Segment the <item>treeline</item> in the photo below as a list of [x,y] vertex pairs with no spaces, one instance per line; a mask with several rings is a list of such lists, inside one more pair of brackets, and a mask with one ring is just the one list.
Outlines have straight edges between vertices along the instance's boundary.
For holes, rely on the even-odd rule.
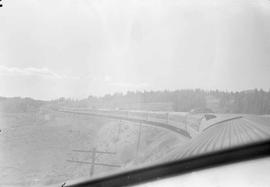
[[239,92],[221,92],[217,91],[209,93],[214,96],[220,100],[219,105],[219,107],[223,109],[225,112],[234,113],[258,114],[270,114],[270,91],[267,91],[255,89],[251,90]]
[[206,91],[199,89],[191,90],[161,91],[127,92],[126,94],[118,93],[105,95],[104,97],[98,97],[90,96],[86,99],[76,100],[61,98],[53,102],[60,105],[78,107],[104,108],[125,109],[154,110],[166,110],[186,112],[196,108],[209,108],[216,112],[229,113],[263,114],[270,114],[270,91],[258,90],[257,89],[238,92],[210,91]]
[[257,114],[270,114],[270,91],[259,90],[257,89],[238,92],[210,91],[205,91],[200,89],[190,90],[162,91],[127,92],[126,94],[118,93],[112,94],[108,94],[102,97],[89,96],[88,98],[79,100],[77,99],[60,98],[52,101],[41,101],[28,98],[19,98],[21,97],[10,98],[0,97],[0,112],[37,112],[41,106],[62,107],[60,106],[77,107],[100,108],[135,110],[174,111],[187,112],[193,109],[200,108],[210,108],[212,111],[220,113],[234,113]]

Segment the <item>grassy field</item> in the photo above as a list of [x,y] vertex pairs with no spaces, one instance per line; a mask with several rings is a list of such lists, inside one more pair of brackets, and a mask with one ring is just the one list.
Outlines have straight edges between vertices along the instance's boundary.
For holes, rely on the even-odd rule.
[[36,116],[32,114],[7,114],[9,115],[1,114],[1,128],[2,130],[0,138],[1,153],[0,160],[0,185],[8,186],[13,185],[25,186],[41,184],[51,184],[73,178],[84,176],[84,168],[71,164],[67,164],[66,160],[71,158],[71,150],[75,148],[85,149],[90,147],[94,144],[96,132],[107,122],[94,119],[86,119],[64,116],[56,116],[53,118],[48,120],[42,119],[42,116]]
[[[91,154],[74,152],[72,150],[76,149],[85,150],[90,150],[95,147],[101,151],[106,151],[115,152],[115,155],[97,155],[96,162],[103,163],[120,165],[122,170],[124,168],[129,168],[140,163],[152,162],[159,158],[169,150],[174,144],[185,141],[178,138],[176,134],[159,129],[143,125],[138,154],[137,150],[139,125],[133,123],[121,121],[96,118],[84,116],[80,116],[57,113],[42,114],[28,113],[0,113],[0,124],[1,131],[0,140],[0,186],[30,186],[49,185],[63,182],[67,180],[89,177],[90,165],[67,162],[69,160],[91,161]],[[94,175],[116,171],[120,168],[96,166]]]

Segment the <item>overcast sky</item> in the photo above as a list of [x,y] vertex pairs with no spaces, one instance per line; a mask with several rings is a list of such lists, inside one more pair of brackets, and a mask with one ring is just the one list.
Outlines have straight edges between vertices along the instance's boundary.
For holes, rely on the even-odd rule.
[[41,99],[50,99],[63,96],[82,98],[91,94],[98,95],[115,92],[124,92],[128,90],[156,90],[165,89],[169,90],[191,88],[233,90],[240,90],[254,88],[262,88],[268,90],[270,86],[270,0],[130,0],[4,0],[0,9],[0,95],[30,97]]

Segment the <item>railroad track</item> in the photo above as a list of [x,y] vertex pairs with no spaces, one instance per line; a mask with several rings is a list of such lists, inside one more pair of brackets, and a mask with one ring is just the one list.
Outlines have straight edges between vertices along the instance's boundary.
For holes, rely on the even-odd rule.
[[[147,113],[143,112],[121,111],[110,111],[112,112],[106,111],[98,111],[100,110],[92,111],[85,111],[79,110],[81,111],[62,109],[58,109],[57,112],[73,114],[80,115],[85,115],[89,116],[107,118],[112,119],[123,120],[132,122],[139,123],[147,124],[152,126],[166,129],[172,132],[177,133],[184,137],[188,139],[192,139],[189,133],[186,129],[186,124],[180,121],[176,121],[170,120],[169,115],[168,113],[160,113],[162,112],[157,113],[153,112],[154,113],[148,112]],[[155,115],[160,115],[159,117],[155,117]]]

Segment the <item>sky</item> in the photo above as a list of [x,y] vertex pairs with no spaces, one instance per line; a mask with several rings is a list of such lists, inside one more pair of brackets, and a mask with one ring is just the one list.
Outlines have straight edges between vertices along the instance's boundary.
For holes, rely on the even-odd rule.
[[4,0],[0,9],[0,95],[9,97],[20,96],[47,100],[61,97],[82,98],[92,95],[101,96],[108,93],[142,90],[171,90],[196,88],[234,91],[257,88],[270,89],[270,0],[203,0],[131,0],[14,0],[10,1]]

